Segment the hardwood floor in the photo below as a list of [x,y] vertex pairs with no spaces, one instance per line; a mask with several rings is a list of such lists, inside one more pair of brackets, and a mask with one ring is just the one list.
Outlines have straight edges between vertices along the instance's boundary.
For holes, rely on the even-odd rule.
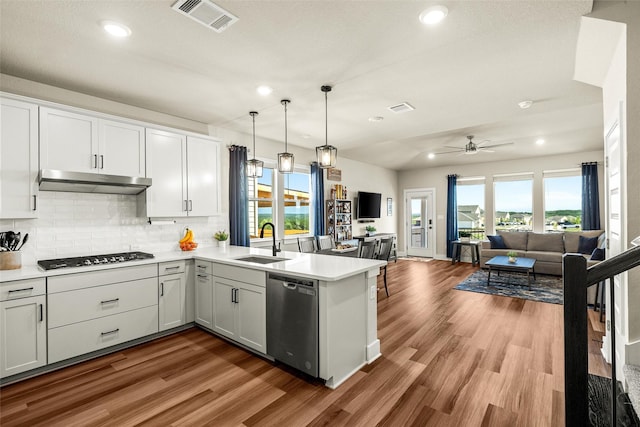
[[[379,292],[378,321],[383,356],[359,371],[336,390],[331,390],[316,382],[308,382],[287,368],[269,362],[196,328],[0,389],[0,426],[130,426],[134,425],[251,426],[563,426],[563,385],[562,306],[455,290],[454,286],[476,269],[468,264],[453,265],[444,261],[420,262],[402,260],[388,267],[390,298]],[[598,343],[592,342],[590,360],[592,373],[607,375],[607,367],[599,356]],[[590,339],[601,339],[603,328],[595,313],[590,312]]]

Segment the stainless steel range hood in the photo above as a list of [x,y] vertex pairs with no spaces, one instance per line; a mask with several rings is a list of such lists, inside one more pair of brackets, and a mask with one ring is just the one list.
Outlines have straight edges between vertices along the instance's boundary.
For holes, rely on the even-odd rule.
[[39,172],[38,178],[40,191],[56,191],[90,193],[123,194],[133,195],[141,193],[152,184],[151,178],[145,178],[77,172],[68,172],[48,169],[44,169]]

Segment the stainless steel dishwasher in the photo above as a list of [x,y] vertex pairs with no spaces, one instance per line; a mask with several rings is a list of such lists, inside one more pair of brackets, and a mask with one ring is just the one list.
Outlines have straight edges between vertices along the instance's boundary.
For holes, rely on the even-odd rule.
[[266,290],[267,330],[267,353],[275,359],[310,375],[317,378],[319,374],[318,327],[318,281],[314,280],[291,277],[269,273]]

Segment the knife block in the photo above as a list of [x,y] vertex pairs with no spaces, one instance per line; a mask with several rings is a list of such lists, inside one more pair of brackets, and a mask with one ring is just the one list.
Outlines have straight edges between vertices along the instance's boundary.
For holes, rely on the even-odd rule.
[[17,251],[4,251],[0,253],[0,270],[12,270],[21,268],[21,252]]

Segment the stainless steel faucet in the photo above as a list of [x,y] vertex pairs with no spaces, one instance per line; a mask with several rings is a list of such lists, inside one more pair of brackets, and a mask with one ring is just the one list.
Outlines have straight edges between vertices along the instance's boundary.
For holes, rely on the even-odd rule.
[[270,225],[272,229],[272,236],[273,240],[272,251],[272,255],[275,257],[277,253],[281,251],[280,246],[280,242],[276,248],[276,243],[275,228],[274,224],[270,222],[266,222],[261,228],[260,233],[260,238],[263,238],[264,234],[264,228],[268,225]]

